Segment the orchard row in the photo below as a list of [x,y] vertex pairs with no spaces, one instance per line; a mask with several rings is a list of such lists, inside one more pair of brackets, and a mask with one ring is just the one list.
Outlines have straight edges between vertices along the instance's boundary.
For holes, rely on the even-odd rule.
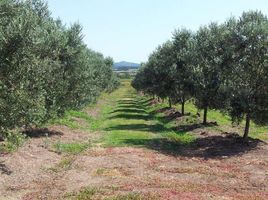
[[74,24],[68,28],[59,20],[54,20],[51,16],[46,4],[40,0],[33,1],[13,0],[2,0],[0,3],[0,136],[4,136],[5,131],[20,127],[36,127],[46,122],[50,119],[63,115],[66,110],[73,109],[78,109],[89,103],[94,102],[101,92],[106,90],[110,91],[117,87],[119,83],[112,70],[113,60],[89,49],[83,41],[82,29],[79,24]]
[[254,11],[250,12],[244,12],[241,17],[228,19],[225,23],[220,24],[216,23],[212,23],[206,26],[200,27],[198,31],[194,32],[184,29],[179,29],[173,34],[173,38],[157,48],[150,56],[148,60],[139,71],[132,83],[136,89],[145,93],[163,98],[169,98],[170,104],[179,102],[182,106],[181,114],[185,114],[184,105],[188,100],[192,99],[197,107],[204,110],[203,120],[203,124],[207,124],[207,117],[208,109],[217,109],[230,115],[233,122],[241,122],[241,120],[246,119],[246,124],[243,138],[247,138],[251,120],[258,124],[263,125],[268,123],[268,18],[260,12]]

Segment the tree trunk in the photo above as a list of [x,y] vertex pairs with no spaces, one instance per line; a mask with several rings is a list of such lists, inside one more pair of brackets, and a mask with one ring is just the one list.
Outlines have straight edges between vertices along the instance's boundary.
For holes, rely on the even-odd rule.
[[207,116],[208,108],[207,105],[204,109],[203,123],[203,125],[207,125]]
[[246,123],[244,132],[243,139],[247,139],[248,137],[250,125],[250,115],[248,112],[246,115]]
[[169,108],[172,108],[172,104],[170,96],[168,99],[169,103]]
[[184,117],[185,113],[185,99],[183,95],[182,99],[181,108],[181,113]]
[[184,117],[185,113],[185,103],[186,102],[182,101],[181,108],[181,113]]

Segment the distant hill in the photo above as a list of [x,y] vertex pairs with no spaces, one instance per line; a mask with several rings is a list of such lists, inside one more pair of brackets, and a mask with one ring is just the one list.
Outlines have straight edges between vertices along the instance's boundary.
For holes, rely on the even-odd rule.
[[121,70],[126,71],[132,69],[138,69],[140,66],[140,64],[129,62],[124,61],[120,62],[114,63],[114,69],[117,70]]

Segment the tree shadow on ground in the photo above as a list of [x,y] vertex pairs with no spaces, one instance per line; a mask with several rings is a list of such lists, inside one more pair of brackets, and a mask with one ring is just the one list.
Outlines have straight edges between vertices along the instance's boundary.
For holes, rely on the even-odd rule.
[[125,100],[120,100],[116,102],[119,104],[126,104],[133,105],[137,105],[145,107],[149,105],[151,100],[146,100],[140,99],[142,100],[132,99],[130,99]]
[[162,125],[160,124],[149,125],[145,124],[127,124],[125,125],[118,125],[106,128],[105,130],[108,131],[137,131],[152,132],[157,133],[155,132],[160,132],[167,129]]
[[3,161],[1,162],[0,163],[0,174],[11,175],[12,173],[12,171],[5,165]]
[[119,100],[121,101],[117,101],[117,104],[122,105],[136,105],[139,103],[135,101],[123,101]]
[[180,125],[177,126],[173,128],[174,131],[183,132],[187,132],[195,130],[201,128],[214,127],[219,125],[215,122],[210,122],[205,125],[201,123],[192,124]]
[[145,100],[141,100],[138,102],[144,106],[148,106],[151,105],[151,101],[153,101],[153,99],[149,99]]
[[191,113],[186,113],[183,115],[178,111],[171,113],[164,116],[163,116],[161,120],[162,120],[162,121],[167,123],[172,121],[173,120],[179,119],[184,117],[188,117],[191,116]]
[[120,100],[116,102],[118,103],[116,104],[123,106],[133,106],[146,107],[146,105],[145,105],[143,100],[129,100],[131,101],[127,100],[129,101]]
[[131,105],[135,106],[139,103],[135,102],[117,102],[118,105],[127,105],[131,106]]
[[151,113],[150,111],[150,114],[155,115],[161,113],[163,113],[172,109],[173,108],[167,107],[163,107],[165,108],[160,108],[152,111]]
[[46,128],[38,129],[40,128],[36,128],[34,129],[30,129],[23,131],[23,135],[24,134],[29,137],[32,138],[50,137],[55,136],[53,135],[59,136],[63,135],[63,133],[58,131],[50,130]]
[[131,114],[118,114],[110,117],[107,119],[121,119],[136,120],[144,120],[146,121],[151,119],[152,118],[148,115],[137,114],[133,114],[129,113]]
[[168,121],[174,120],[174,119],[187,116],[191,115],[187,113],[188,114],[183,115],[178,111],[174,111],[176,112],[172,112],[168,114],[165,116],[164,117],[165,120]]
[[151,99],[144,99],[146,100],[142,99],[138,100],[140,99],[122,99],[124,100],[120,100],[116,102],[120,104],[121,103],[125,104],[123,103],[138,104],[143,106],[147,106],[151,104],[149,103],[153,100]]
[[120,109],[116,109],[109,113],[110,114],[121,112],[124,113],[145,113],[147,112],[143,109],[129,108],[118,108]]
[[141,100],[135,99],[121,99],[116,101],[119,103],[137,103]]
[[[191,116],[192,118],[196,117],[190,114],[192,113],[187,113],[184,115],[183,115],[175,109],[174,108],[164,107],[150,112],[150,114],[155,116],[159,121],[165,124],[166,123],[168,123],[174,120],[177,120],[184,117],[188,117]],[[173,127],[172,130],[176,132],[187,132],[192,131],[196,129],[209,127],[213,127],[218,126],[217,122],[209,122],[205,125],[202,123],[197,123],[183,124]],[[156,115],[160,113],[165,114],[162,116],[158,116]],[[186,122],[188,119],[189,118],[186,118]]]
[[[221,159],[241,155],[258,148],[259,144],[263,143],[262,141],[250,138],[245,142],[238,134],[234,134],[218,135],[214,135],[205,137],[201,137],[189,143],[162,137],[150,139],[125,139],[123,143],[136,146],[143,146],[149,149],[151,149],[167,155],[187,157],[191,158],[194,157],[208,159]],[[204,126],[202,123],[176,125],[175,127],[169,129],[162,125],[175,119],[175,120],[182,117],[181,113],[177,112],[174,108],[164,107],[165,108],[156,109],[149,113],[148,114],[148,119],[152,119],[157,118],[161,122],[154,125],[139,124],[119,125],[108,128],[106,130],[126,130],[141,131],[159,133],[173,130],[176,134],[180,134],[202,128],[218,126],[217,122],[211,122]],[[129,112],[111,117],[112,118],[141,119],[147,118],[143,115],[137,114],[136,110],[141,111],[140,106],[144,106],[144,110],[150,104],[151,100],[132,100],[127,102],[123,100],[120,106],[125,108],[120,110],[121,112]],[[164,116],[158,116],[156,115],[163,112]],[[141,113],[146,113],[142,111]]]
[[[165,116],[157,116],[157,119],[161,121],[163,123],[168,123],[174,120],[177,120],[182,119],[182,118],[191,116],[191,113],[186,113],[183,115],[178,111],[174,112],[173,112],[166,114],[163,115]],[[187,118],[186,119],[187,121]]]
[[146,139],[127,139],[124,141],[126,144],[143,146],[150,149],[157,151],[166,155],[189,157],[191,158],[196,157],[207,159],[219,159],[242,155],[252,150],[257,149],[258,145],[263,142],[259,140],[250,138],[246,143],[242,138],[235,134],[231,134],[228,136],[211,136],[203,138],[199,138],[194,142],[190,144],[184,144],[177,141],[173,141],[166,138]]
[[145,107],[138,105],[133,105],[119,104],[117,107],[117,109],[125,109],[123,108],[128,109],[133,109],[131,108],[136,109],[144,109]]

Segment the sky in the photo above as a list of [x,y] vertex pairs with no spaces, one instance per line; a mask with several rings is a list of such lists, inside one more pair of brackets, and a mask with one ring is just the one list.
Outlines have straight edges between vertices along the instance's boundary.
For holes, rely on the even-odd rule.
[[48,0],[48,4],[54,18],[59,18],[67,25],[79,22],[83,27],[84,40],[88,47],[105,55],[113,58],[115,62],[124,61],[137,62],[135,63],[145,62],[152,51],[159,45],[172,38],[172,33],[179,28],[186,28],[195,31],[201,26],[212,22],[216,22],[220,23],[232,16],[239,17],[243,11],[255,10],[259,10],[268,16],[268,0]]

